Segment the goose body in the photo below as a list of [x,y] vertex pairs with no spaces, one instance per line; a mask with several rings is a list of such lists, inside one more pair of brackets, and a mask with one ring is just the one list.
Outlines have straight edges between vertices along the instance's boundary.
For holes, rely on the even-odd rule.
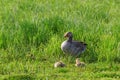
[[83,52],[85,51],[86,47],[87,44],[83,42],[76,41],[72,40],[72,33],[70,32],[66,32],[68,33],[65,33],[64,37],[67,37],[68,39],[64,41],[61,45],[61,48],[64,53],[67,53],[71,55],[77,56]]

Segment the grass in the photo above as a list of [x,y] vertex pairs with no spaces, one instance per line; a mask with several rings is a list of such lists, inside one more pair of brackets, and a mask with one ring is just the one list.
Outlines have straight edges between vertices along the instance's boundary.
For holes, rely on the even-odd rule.
[[[120,4],[120,0],[106,0],[102,1],[98,0],[58,0],[28,0],[5,0],[0,2],[0,80],[32,80],[36,79],[45,80],[69,80],[78,79],[76,80],[83,79],[90,79],[94,80],[99,79],[107,80],[120,79],[120,51],[120,34],[119,36],[120,28],[120,20],[119,16],[120,10],[119,11]],[[78,68],[74,67],[75,59],[70,56],[65,55],[60,48],[61,43],[64,41],[63,34],[68,31],[74,32],[73,33],[75,40],[83,41],[88,44],[87,49],[83,54],[79,56],[81,60],[85,62],[88,65],[84,68]],[[59,68],[55,69],[53,66],[54,62],[61,60],[65,62],[67,66],[64,68]]]

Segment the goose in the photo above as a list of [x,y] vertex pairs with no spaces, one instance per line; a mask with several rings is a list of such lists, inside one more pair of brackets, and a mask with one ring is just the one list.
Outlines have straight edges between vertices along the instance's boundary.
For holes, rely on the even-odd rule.
[[66,39],[63,43],[62,41],[61,48],[64,53],[65,53],[69,54],[73,56],[77,56],[84,52],[86,48],[87,44],[83,42],[75,41],[73,39],[72,40],[73,36],[72,32],[66,32],[64,35],[65,38],[67,38],[67,41]]

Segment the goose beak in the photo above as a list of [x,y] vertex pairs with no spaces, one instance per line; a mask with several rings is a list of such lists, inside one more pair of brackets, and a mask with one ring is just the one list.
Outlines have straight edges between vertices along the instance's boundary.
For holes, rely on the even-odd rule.
[[64,37],[66,38],[67,36],[65,33]]
[[65,38],[68,36],[64,35]]

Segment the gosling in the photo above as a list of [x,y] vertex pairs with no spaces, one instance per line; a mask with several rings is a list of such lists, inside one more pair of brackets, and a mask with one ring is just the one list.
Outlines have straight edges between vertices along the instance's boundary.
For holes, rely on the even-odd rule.
[[84,62],[80,62],[79,57],[78,59],[77,57],[75,66],[78,67],[85,67],[85,63]]
[[65,67],[65,64],[61,61],[57,62],[54,64],[54,66],[55,68],[60,67]]

